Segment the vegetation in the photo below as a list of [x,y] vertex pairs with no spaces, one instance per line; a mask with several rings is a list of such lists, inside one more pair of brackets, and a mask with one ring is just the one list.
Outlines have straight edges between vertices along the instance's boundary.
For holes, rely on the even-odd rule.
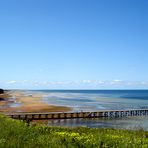
[[0,94],[3,94],[4,92],[4,90],[2,89],[0,89]]
[[0,115],[0,147],[9,148],[7,147],[18,148],[35,148],[33,147],[39,148],[44,147],[44,148],[48,147],[55,148],[73,148],[78,147],[82,148],[89,147],[87,148],[95,147],[93,148],[99,147],[110,148],[112,147],[117,148],[134,147],[141,148],[139,147],[144,148],[148,147],[148,132],[142,130],[138,131],[121,130],[109,129],[103,129],[83,128],[85,127],[77,128],[69,128],[51,127],[43,125],[39,125],[29,124],[22,121],[11,119],[2,115]]

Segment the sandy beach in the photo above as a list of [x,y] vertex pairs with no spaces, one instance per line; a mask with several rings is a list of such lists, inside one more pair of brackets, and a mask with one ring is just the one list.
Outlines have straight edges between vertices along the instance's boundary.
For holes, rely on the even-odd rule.
[[[45,94],[44,95],[41,93],[27,94],[26,91],[11,91],[10,93],[9,91],[9,96],[7,99],[6,96],[2,96],[6,99],[0,101],[0,112],[66,112],[71,110],[71,108],[62,106],[56,106],[48,104],[42,100]],[[16,106],[12,106],[13,103],[17,103],[20,105]]]
[[11,102],[6,100],[9,100],[4,98],[7,98],[12,97],[7,93],[3,93],[5,94],[0,94],[0,107],[4,106],[10,103]]

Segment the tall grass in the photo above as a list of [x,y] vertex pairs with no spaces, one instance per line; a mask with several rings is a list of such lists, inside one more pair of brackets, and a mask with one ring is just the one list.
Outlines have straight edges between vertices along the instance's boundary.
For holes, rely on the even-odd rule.
[[2,115],[0,115],[0,147],[9,148],[47,148],[45,147],[54,148],[81,148],[85,147],[92,148],[102,147],[107,148],[115,147],[114,148],[136,147],[134,148],[147,148],[148,146],[148,132],[142,130],[138,131],[123,130],[113,129],[85,128],[83,127],[79,128],[75,128],[51,127],[43,125],[36,125],[25,123],[25,122],[12,119],[6,117]]

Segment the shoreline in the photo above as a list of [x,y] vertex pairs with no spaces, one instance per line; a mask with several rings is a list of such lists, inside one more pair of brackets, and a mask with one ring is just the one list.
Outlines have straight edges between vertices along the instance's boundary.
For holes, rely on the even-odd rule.
[[[72,110],[73,109],[68,107],[62,106],[51,105],[44,102],[43,101],[44,94],[40,93],[27,94],[29,93],[26,91],[9,91],[9,97],[4,98],[4,100],[2,101],[0,101],[0,112],[32,112],[67,112]],[[20,104],[17,106],[17,105],[12,106],[12,104],[18,104],[16,103]]]

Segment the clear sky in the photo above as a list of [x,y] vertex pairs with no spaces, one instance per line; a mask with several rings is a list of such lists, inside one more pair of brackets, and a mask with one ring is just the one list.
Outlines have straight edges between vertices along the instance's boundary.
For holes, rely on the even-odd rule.
[[131,89],[148,88],[148,0],[0,0],[0,73],[0,87],[5,88],[38,89],[110,89],[114,88],[125,89]]

